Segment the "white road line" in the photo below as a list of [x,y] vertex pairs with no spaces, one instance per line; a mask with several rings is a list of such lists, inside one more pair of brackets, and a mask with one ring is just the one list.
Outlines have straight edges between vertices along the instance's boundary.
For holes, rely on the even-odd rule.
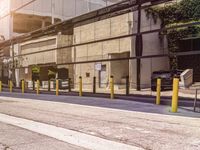
[[34,121],[20,118],[15,117],[3,114],[0,113],[0,122],[1,122],[19,127],[25,129],[50,137],[54,138],[61,141],[66,142],[70,144],[79,146],[87,149],[98,150],[142,150],[142,148],[140,148],[133,146],[125,144],[107,140],[105,139],[93,136],[78,132],[62,128]]

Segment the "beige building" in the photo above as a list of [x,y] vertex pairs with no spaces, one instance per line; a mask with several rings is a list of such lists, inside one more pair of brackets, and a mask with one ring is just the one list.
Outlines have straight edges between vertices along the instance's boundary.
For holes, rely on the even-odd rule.
[[[72,61],[71,57],[72,53],[71,48],[58,49],[60,48],[58,47],[68,46],[72,44],[72,36],[70,35],[57,35],[55,36],[45,37],[35,40],[27,41],[27,42],[15,45],[15,54],[18,55],[22,55],[21,57],[17,57],[14,59],[17,59],[19,63],[18,62],[18,67],[21,69],[16,69],[15,74],[16,72],[16,81],[18,82],[23,79],[27,81],[32,81],[32,68],[36,66],[40,66],[40,80],[43,81],[48,81],[48,70],[58,69],[57,70],[58,72],[57,77],[64,78],[73,78],[73,66],[68,66],[64,65],[60,66],[56,66],[59,64],[68,63]],[[48,51],[44,51],[48,49],[50,50]],[[29,55],[24,55],[27,54]],[[58,71],[61,70],[63,71]]]
[[10,37],[15,36],[36,30],[49,25],[81,15],[101,8],[107,6],[111,5],[120,1],[122,0],[0,0],[0,35],[4,36],[6,40],[7,39],[12,38]]
[[[59,22],[72,18],[76,17],[95,10],[111,5],[122,0],[0,0],[0,37],[6,40],[25,34],[23,33],[28,33]],[[8,68],[2,69],[6,64],[3,63],[8,61],[4,56],[0,56],[2,58],[0,61],[0,74],[4,74],[5,71],[10,73],[8,77],[8,73],[6,78],[11,78],[13,73],[12,69]],[[10,65],[12,62],[12,57],[9,61]],[[3,54],[1,49],[0,54]],[[8,54],[10,49],[8,48]],[[62,33],[65,34],[67,33]]]
[[[77,84],[80,76],[84,77],[83,79],[84,88],[88,89],[92,89],[92,83],[94,75],[97,79],[99,89],[102,87],[107,88],[109,85],[109,78],[111,75],[115,77],[116,88],[125,88],[125,77],[128,76],[130,77],[131,87],[136,88],[136,60],[122,60],[120,61],[111,61],[94,63],[90,63],[78,64],[74,66],[75,74],[74,78]],[[74,44],[78,44],[86,42],[109,38],[126,35],[137,32],[137,13],[129,13],[123,15],[88,24],[86,25],[74,28]],[[135,38],[129,37],[123,38],[90,44],[79,46],[74,47],[73,60],[77,62],[94,60],[109,59],[118,58],[135,57]],[[168,58],[150,58],[146,59],[141,59],[141,87],[145,88],[150,87],[151,79],[151,74],[153,71],[164,70],[169,70],[169,63]],[[143,35],[143,56],[150,55],[158,55],[167,53],[167,44],[165,37],[159,38],[159,33],[152,33]],[[160,24],[155,24],[151,19],[147,19],[144,10],[142,13],[142,19],[141,32],[160,28]]]
[[[73,28],[73,35],[60,35],[44,37],[15,45],[15,55],[21,54],[25,56],[17,58],[19,63],[19,69],[16,69],[16,79],[18,83],[22,78],[30,82],[32,79],[32,69],[35,65],[40,66],[40,81],[48,81],[48,70],[54,67],[61,70],[60,75],[64,71],[66,71],[66,78],[72,78],[76,84],[77,89],[80,75],[83,79],[83,89],[92,89],[93,77],[96,77],[97,81],[97,88],[109,88],[109,79],[111,75],[114,76],[116,89],[125,88],[125,80],[126,76],[130,76],[131,87],[136,88],[136,60],[132,60],[100,61],[106,59],[115,59],[120,58],[135,57],[135,37],[130,36],[123,38],[118,38],[90,44],[84,44],[80,46],[75,46],[70,48],[58,49],[60,47],[79,44],[89,42],[105,39],[114,38],[120,36],[128,35],[136,32],[137,22],[137,13],[130,13],[126,14],[88,24],[76,27]],[[149,58],[141,60],[141,87],[144,88],[150,87],[151,79],[151,75],[153,71],[164,70],[169,70],[169,62],[168,58]],[[160,37],[159,33],[143,34],[143,56],[167,54],[167,43],[165,37]],[[146,18],[145,12],[142,12],[142,19],[141,32],[161,28],[159,23],[155,24],[152,20]],[[70,65],[65,65],[72,62],[81,62],[78,64]],[[91,61],[98,61],[94,63],[80,63],[82,62]],[[47,49],[56,49],[49,51],[43,51]],[[57,77],[60,78],[59,71]]]

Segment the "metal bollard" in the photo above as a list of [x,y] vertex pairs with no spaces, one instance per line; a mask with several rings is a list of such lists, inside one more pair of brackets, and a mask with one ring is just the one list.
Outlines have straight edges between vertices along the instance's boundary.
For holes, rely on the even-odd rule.
[[37,95],[39,95],[40,86],[40,82],[41,81],[37,80],[37,88],[36,92],[37,90]]
[[160,105],[161,97],[161,79],[159,77],[157,80],[157,92],[156,101],[156,105]]
[[35,91],[35,80],[32,81],[33,85],[32,83],[33,87],[33,91]]
[[59,94],[59,80],[56,80],[56,96],[60,95]]
[[2,81],[0,81],[0,92],[2,92]]
[[83,96],[82,85],[82,77],[80,75],[79,80],[79,95],[80,97]]
[[96,94],[96,77],[93,77],[93,94]]
[[126,76],[126,95],[128,96],[130,93],[130,87],[129,76]]
[[70,93],[71,91],[71,78],[69,78],[68,81],[68,89]]
[[196,89],[195,93],[194,106],[193,105],[194,109],[194,112],[196,112],[196,108],[198,96],[198,89]]
[[10,89],[10,93],[14,92],[13,91],[13,84],[11,80],[9,82]]
[[51,82],[52,81],[48,80],[48,91],[51,91]]
[[25,90],[25,81],[23,79],[21,83],[22,85],[21,84],[22,88],[22,94],[24,94]]
[[178,99],[179,85],[179,79],[178,78],[174,78],[173,83],[173,89],[172,104],[172,110],[170,110],[174,113],[176,113],[178,109]]
[[114,99],[114,77],[112,75],[110,78],[110,98],[113,99]]

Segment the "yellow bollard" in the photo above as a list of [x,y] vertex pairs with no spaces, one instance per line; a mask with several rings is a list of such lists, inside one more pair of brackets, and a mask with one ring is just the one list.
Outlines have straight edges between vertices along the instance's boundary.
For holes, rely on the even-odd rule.
[[60,95],[59,94],[59,80],[56,80],[56,96]]
[[2,92],[2,81],[0,81],[0,92]]
[[40,83],[38,79],[37,81],[37,95],[39,95],[40,85]]
[[178,78],[174,78],[173,83],[173,90],[172,105],[172,110],[170,110],[174,113],[176,113],[178,109],[178,99],[179,85],[179,79]]
[[13,84],[11,80],[10,80],[9,84],[10,88],[10,93],[14,92],[13,91]]
[[114,99],[114,77],[112,75],[110,78],[110,98],[113,99]]
[[21,83],[22,85],[21,84],[22,88],[22,94],[24,94],[25,90],[25,83],[23,79]]
[[79,80],[79,95],[80,97],[83,96],[82,85],[82,77],[80,75]]
[[157,94],[156,101],[156,105],[160,105],[161,97],[161,79],[159,77],[157,80]]

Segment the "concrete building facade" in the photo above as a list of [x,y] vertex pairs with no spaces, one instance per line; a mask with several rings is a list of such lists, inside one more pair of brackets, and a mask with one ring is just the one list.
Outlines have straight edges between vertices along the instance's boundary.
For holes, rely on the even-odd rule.
[[[33,40],[22,43],[15,45],[15,50],[14,50],[16,55],[22,55],[21,57],[17,57],[15,58],[18,62],[18,66],[15,66],[20,69],[15,69],[16,82],[19,84],[19,82],[23,79],[28,82],[31,82],[33,79],[33,73],[32,69],[36,66],[40,68],[40,75],[39,77],[40,81],[47,81],[49,80],[48,76],[48,72],[52,70],[52,71],[56,70],[55,73],[57,73],[57,77],[66,79],[71,78],[73,79],[73,67],[64,65],[62,66],[58,66],[58,64],[68,63],[72,62],[72,48],[67,48],[59,49],[59,47],[67,46],[72,45],[72,36],[70,35],[57,35],[55,36],[45,37],[35,40]],[[52,49],[51,51],[43,52],[47,49]],[[60,70],[64,71],[62,72],[58,71]],[[62,74],[64,74],[64,78],[63,76]]]
[[[116,88],[125,88],[125,80],[126,76],[130,76],[131,87],[136,88],[136,60],[122,60],[120,61],[109,61],[105,62],[91,63],[79,64],[75,65],[75,81],[78,82],[79,76],[83,76],[83,82],[84,88],[91,88],[92,81],[94,76],[97,77],[98,87],[109,87],[109,80],[110,76],[114,76]],[[74,43],[76,44],[103,39],[126,35],[138,32],[137,31],[137,13],[129,13],[123,15],[107,19],[75,28],[74,29]],[[79,46],[74,47],[74,51],[73,58],[75,62],[106,59],[124,58],[136,56],[135,43],[135,37],[129,37],[116,39],[103,42],[99,42],[94,44],[90,44]],[[164,70],[169,70],[169,62],[168,58],[150,58],[146,59],[141,59],[141,87],[145,88],[150,87],[151,81],[151,75],[153,71]],[[167,42],[165,37],[159,38],[159,33],[153,33],[149,34],[143,35],[143,52],[142,56],[153,55],[167,54]],[[142,23],[141,28],[142,32],[160,28],[160,23],[155,24],[152,20],[147,18],[144,11],[142,11]]]
[[[114,59],[132,57],[136,57],[135,42],[135,37],[130,36],[125,38],[121,38],[90,44],[86,44],[79,46],[75,46],[71,48],[56,49],[60,47],[85,43],[93,41],[127,35],[134,33],[136,33],[137,21],[137,13],[130,13],[122,15],[73,28],[73,35],[60,35],[40,38],[36,40],[32,40],[24,43],[18,44],[18,52],[23,55],[25,54],[32,53],[29,55],[25,55],[19,59],[19,64],[21,68],[19,71],[19,77],[18,82],[22,79],[32,82],[31,69],[35,64],[41,66],[41,81],[48,81],[48,76],[47,74],[49,67],[55,66],[58,69],[67,69],[69,75],[65,77],[73,79],[76,88],[78,88],[79,77],[82,76],[83,80],[83,89],[92,89],[93,77],[96,77],[97,84],[97,88],[103,89],[109,88],[109,80],[110,76],[114,76],[115,82],[115,87],[119,89],[125,88],[125,82],[126,76],[129,76],[132,88],[136,88],[136,60],[127,60],[105,61],[101,62],[101,60],[108,59]],[[151,75],[153,71],[164,70],[169,70],[169,62],[168,58],[149,58],[141,60],[141,87],[144,88],[150,87],[151,81]],[[165,37],[159,37],[159,33],[151,33],[143,35],[143,56],[167,54],[167,42]],[[156,25],[152,20],[147,19],[144,11],[143,10],[142,24],[141,28],[142,32],[160,28],[159,21]],[[81,64],[68,65],[64,64],[72,62],[79,62]],[[48,49],[55,49],[55,51],[50,51],[39,53],[38,52]],[[87,61],[93,61],[99,60],[99,62],[93,63],[81,63]]]
[[[100,8],[119,2],[121,0],[0,0],[0,35],[5,41],[13,37],[34,31],[53,24],[81,15]],[[1,52],[1,59],[2,58],[0,62],[1,66],[1,74],[5,74],[3,72],[12,72],[11,69],[6,68],[2,68],[2,66],[5,66],[4,62],[9,62],[10,65],[13,61],[9,59]],[[8,47],[6,49],[8,54],[10,49],[13,50],[12,48]],[[10,78],[10,73],[8,78]]]
[[17,35],[33,31],[52,24],[78,16],[103,7],[119,2],[121,0],[0,0],[0,35],[2,35],[7,39],[11,38],[13,36],[17,36]]
[[[125,80],[126,76],[129,76],[132,88],[136,87],[137,70],[136,61],[135,59],[128,60],[104,61],[100,61],[106,59],[113,59],[133,57],[136,57],[135,42],[135,36],[128,36],[125,38],[118,38],[111,40],[104,41],[91,44],[84,44],[80,46],[74,46],[70,48],[59,49],[59,47],[80,44],[88,42],[132,34],[137,33],[137,25],[138,23],[137,12],[131,12],[118,16],[87,24],[73,27],[70,35],[60,35],[63,33],[53,36],[46,36],[33,40],[28,41],[24,43],[19,43],[14,46],[14,55],[18,55],[22,54],[24,56],[15,58],[18,63],[16,67],[15,74],[17,84],[22,78],[28,81],[32,81],[32,68],[36,65],[42,67],[40,80],[48,80],[47,75],[48,69],[55,66],[58,69],[67,69],[68,77],[72,78],[77,88],[80,75],[83,79],[83,88],[88,89],[92,88],[93,77],[97,78],[98,88],[109,88],[109,80],[110,76],[114,76],[116,88],[125,88]],[[73,1],[67,0],[70,5],[64,5],[65,0],[52,1],[48,3],[47,0],[36,0],[35,2],[31,3],[24,8],[11,14],[8,20],[11,25],[9,29],[9,34],[5,36],[7,38],[16,35],[32,31],[49,25],[87,12],[119,1],[112,0],[102,1],[79,0]],[[141,80],[141,87],[145,88],[150,87],[151,79],[151,75],[153,71],[164,70],[169,70],[169,62],[168,58],[148,58],[146,59],[141,59],[141,72],[140,76]],[[168,53],[166,37],[160,37],[158,32],[146,34],[143,35],[143,52],[142,56],[166,54]],[[153,19],[148,19],[144,10],[142,11],[141,32],[152,30],[160,28],[160,22],[154,23]],[[28,0],[19,0],[17,4],[15,0],[11,0],[7,7],[11,10],[29,2]],[[100,60],[95,63],[80,63],[94,60]],[[64,64],[73,62],[81,62],[78,64],[68,65]],[[42,52],[47,49],[56,49],[48,52]],[[67,14],[72,12],[75,8],[74,14]],[[71,6],[71,9],[64,8],[69,6]],[[12,51],[10,55],[12,56]]]

